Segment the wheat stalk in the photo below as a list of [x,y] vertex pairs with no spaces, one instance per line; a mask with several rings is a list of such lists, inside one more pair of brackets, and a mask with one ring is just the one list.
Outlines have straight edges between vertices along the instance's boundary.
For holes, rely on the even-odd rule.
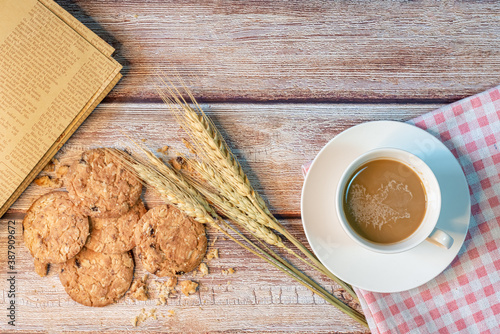
[[[305,262],[313,268],[318,270],[332,279],[346,290],[354,299],[359,300],[352,287],[335,276],[297,239],[284,228],[270,212],[260,195],[255,191],[238,161],[232,153],[224,139],[215,126],[204,112],[194,97],[186,87],[183,87],[194,107],[189,105],[180,92],[169,79],[160,76],[165,91],[157,87],[158,92],[163,100],[169,107],[181,126],[191,138],[192,148],[205,164],[211,166],[218,173],[225,183],[231,186],[233,192],[248,200],[260,215],[256,221],[264,226],[279,232],[295,245],[311,262]],[[232,194],[224,193],[224,197],[235,199]],[[251,214],[255,211],[249,210],[246,214]],[[241,200],[235,202],[244,202]]]

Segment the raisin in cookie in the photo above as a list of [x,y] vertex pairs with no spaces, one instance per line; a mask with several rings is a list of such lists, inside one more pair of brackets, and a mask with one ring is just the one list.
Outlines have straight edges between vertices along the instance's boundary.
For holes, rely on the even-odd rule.
[[64,183],[69,193],[70,197],[80,208],[83,214],[91,217],[104,218],[117,218],[124,214],[132,208],[138,200],[142,191],[142,185],[139,179],[124,167],[122,163],[115,158],[111,153],[103,149],[93,149],[83,153],[81,159],[73,163],[66,174]]
[[88,218],[81,214],[79,210],[70,199],[67,192],[56,191],[46,194],[37,199],[31,206],[27,212],[23,221],[24,233],[24,242],[32,255],[40,263],[62,263],[73,257],[81,250],[85,243],[89,234],[89,225]]
[[178,275],[191,271],[199,266],[206,252],[207,246],[207,240],[205,232],[205,226],[197,222],[189,217],[172,205],[162,205],[150,210],[142,217],[137,226],[135,233],[136,249],[139,257],[147,270],[152,273],[160,277]]
[[78,303],[88,306],[100,307],[105,306],[114,302],[121,298],[129,288],[133,278],[134,264],[131,254],[127,252],[119,254],[106,254],[95,252],[85,247],[81,252],[61,266],[59,277],[61,282],[69,296]]
[[94,251],[104,253],[122,253],[131,250],[135,245],[134,231],[139,220],[146,212],[143,202],[139,199],[132,209],[118,218],[90,218],[90,234],[85,246]]

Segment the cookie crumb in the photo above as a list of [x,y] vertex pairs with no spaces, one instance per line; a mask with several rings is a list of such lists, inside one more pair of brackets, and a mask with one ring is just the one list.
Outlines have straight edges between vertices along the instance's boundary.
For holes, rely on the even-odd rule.
[[211,260],[215,258],[219,258],[218,248],[212,248],[207,252],[206,257],[207,260]]
[[49,265],[48,263],[44,263],[36,259],[34,261],[35,272],[41,277],[45,277],[48,273],[49,269]]
[[168,161],[171,166],[176,170],[179,171],[183,168],[184,160],[182,157],[176,157],[178,158],[173,158]]
[[170,147],[167,145],[166,145],[161,148],[157,149],[157,152],[160,153],[167,155],[165,154],[167,154]]
[[222,274],[225,275],[234,274],[235,272],[236,271],[232,268],[228,268],[227,270],[222,270]]
[[46,187],[61,187],[62,185],[62,183],[60,179],[52,179],[48,176],[46,175],[35,179],[34,182],[37,186]]
[[175,311],[173,310],[169,310],[168,312],[168,316],[171,317],[175,315]]
[[69,166],[65,165],[63,165],[57,168],[56,174],[57,178],[61,178],[66,175],[69,169]]
[[133,298],[137,300],[144,301],[148,300],[149,298],[148,288],[146,284],[146,282],[149,276],[148,274],[145,274],[141,280],[136,280],[132,285],[130,289],[130,293]]
[[157,320],[157,312],[156,314],[157,309],[155,308],[151,309],[148,313],[143,307],[138,315],[131,319],[131,322],[134,327],[136,327],[143,322],[149,318],[154,318],[152,319]]
[[212,248],[215,244],[218,238],[218,236],[216,236],[212,242],[211,241],[210,246],[212,246]]
[[169,289],[162,286],[160,289],[156,305],[164,305],[167,303],[167,299],[168,299],[170,295],[170,291]]
[[166,287],[173,289],[177,285],[178,281],[177,277],[175,276],[171,277],[170,277],[168,281],[166,283]]
[[44,176],[38,177],[34,181],[37,186],[44,187],[50,187],[51,181],[49,176],[45,175]]
[[43,169],[44,172],[53,172],[55,169],[55,165],[54,160],[52,160],[48,162]]
[[208,266],[205,263],[201,263],[199,267],[199,272],[200,270],[201,277],[203,277],[209,274]]
[[158,296],[157,305],[164,305],[167,303],[167,299],[169,298],[171,294],[175,292],[175,285],[176,287],[178,281],[176,276],[172,276],[174,277],[170,277],[168,281],[162,284],[160,284],[160,290]]
[[198,283],[188,280],[184,281],[183,281],[180,283],[181,291],[184,295],[188,296],[195,293],[197,289],[198,285]]
[[146,319],[145,309],[143,307],[140,312],[136,317],[132,319],[132,324],[136,327],[142,322]]

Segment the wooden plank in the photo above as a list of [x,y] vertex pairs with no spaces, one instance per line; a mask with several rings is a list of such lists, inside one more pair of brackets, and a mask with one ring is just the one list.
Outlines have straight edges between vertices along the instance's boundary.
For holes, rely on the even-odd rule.
[[183,79],[193,75],[192,88],[196,96],[205,101],[287,100],[292,101],[356,101],[432,100],[436,102],[452,101],[481,91],[500,83],[500,3],[493,1],[438,2],[434,1],[391,2],[383,1],[358,2],[340,1],[219,1],[214,4],[195,1],[122,1],[58,0],[61,5],[117,49],[117,58],[125,67],[123,80],[111,93],[109,99],[133,101],[140,99],[157,100],[153,78],[156,70],[177,70]]
[[[67,331],[101,332],[106,331],[123,332],[135,329],[146,333],[168,332],[221,332],[228,333],[246,331],[289,333],[313,332],[318,333],[367,333],[366,329],[285,275],[228,240],[223,240],[219,235],[214,247],[219,249],[220,258],[208,262],[210,274],[204,277],[189,275],[180,279],[191,279],[200,283],[199,291],[194,295],[187,297],[178,293],[168,300],[168,305],[157,305],[157,293],[153,281],[164,282],[166,278],[157,278],[152,274],[148,281],[153,298],[144,302],[125,297],[116,304],[100,308],[85,307],[73,301],[68,297],[58,279],[57,265],[52,267],[47,277],[41,278],[35,274],[32,259],[22,240],[21,219],[16,220],[15,274],[7,274],[6,268],[7,246],[7,222],[4,218],[0,223],[0,257],[4,266],[0,272],[0,306],[4,311],[9,304],[7,277],[15,276],[16,301],[16,330],[30,332],[57,333]],[[138,315],[143,308],[147,311],[157,308],[158,320],[148,319],[135,328],[131,325],[131,319]],[[300,220],[295,219],[283,222],[291,232],[305,242]],[[339,287],[322,275],[313,275],[317,280],[331,291],[336,291]],[[141,277],[146,273],[140,260],[136,258],[135,277]],[[7,323],[5,316],[0,323],[0,332],[13,329]],[[214,242],[217,232],[209,230],[209,243]],[[224,275],[221,271],[233,267],[236,272],[231,275]],[[175,314],[169,318],[168,310],[174,310]]]
[[[322,147],[337,134],[351,126],[362,122],[376,120],[407,120],[439,107],[433,104],[364,104],[360,105],[342,104],[211,104],[202,106],[213,119],[226,138],[256,188],[268,201],[273,212],[279,215],[296,217],[300,216],[300,196],[303,180],[301,173],[301,165],[313,159]],[[134,136],[138,139],[147,139],[146,143],[150,148],[155,149],[168,145],[181,152],[184,147],[181,140],[185,135],[163,104],[130,104],[113,103],[101,104],[66,144],[56,156],[64,164],[68,164],[79,156],[83,150],[94,147],[107,146],[123,146],[126,140],[125,134]],[[27,210],[35,198],[49,190],[32,184],[14,204],[9,211],[10,215],[22,213]]]

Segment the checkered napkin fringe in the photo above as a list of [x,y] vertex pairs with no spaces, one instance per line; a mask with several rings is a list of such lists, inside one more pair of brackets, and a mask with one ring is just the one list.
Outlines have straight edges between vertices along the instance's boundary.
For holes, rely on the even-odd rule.
[[[400,333],[438,333],[443,334],[466,333],[500,333],[500,126],[500,85],[487,91],[459,101],[414,119],[408,122],[427,131],[442,141],[458,160],[466,176],[471,196],[472,214],[469,230],[464,243],[458,255],[447,269],[430,282],[412,290],[388,294],[371,292],[355,288],[373,334]],[[302,172],[307,172],[311,164],[305,164]]]

